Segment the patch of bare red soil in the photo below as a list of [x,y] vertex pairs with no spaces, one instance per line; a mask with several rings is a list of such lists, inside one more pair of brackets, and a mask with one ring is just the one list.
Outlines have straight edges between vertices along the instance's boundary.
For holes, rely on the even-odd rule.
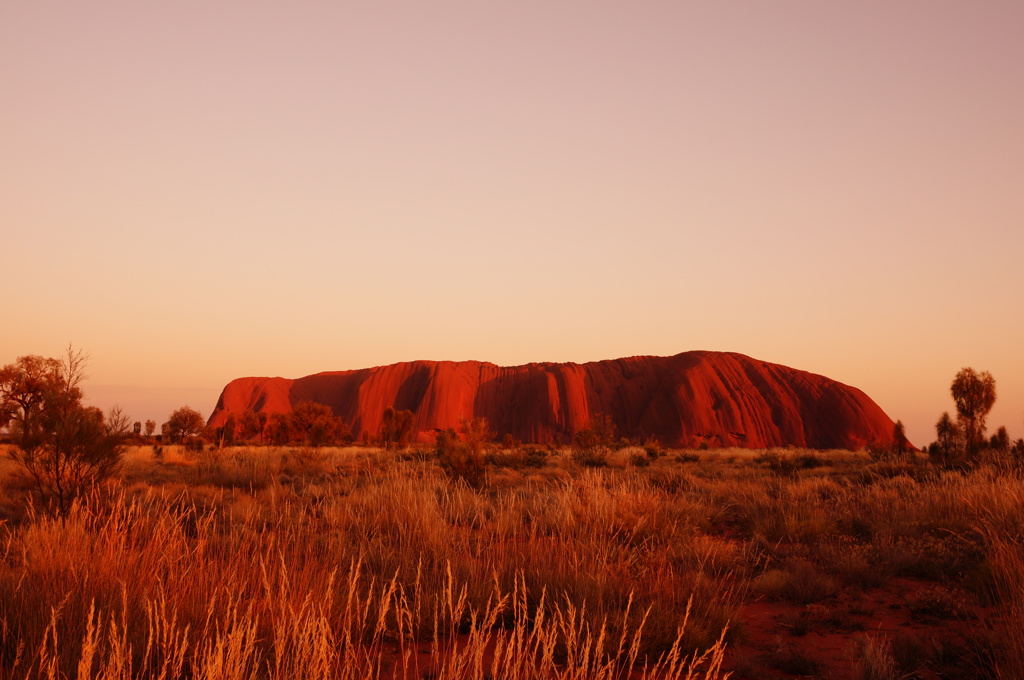
[[[996,608],[979,605],[973,597],[954,587],[897,577],[881,587],[862,591],[850,590],[817,603],[802,605],[753,597],[739,612],[740,638],[727,649],[724,667],[735,678],[765,679],[810,677],[840,680],[854,677],[858,638],[874,638],[888,642],[895,656],[911,667],[902,671],[901,677],[934,680],[941,678],[972,678],[978,670],[969,654],[982,632],[990,630],[997,619]],[[950,602],[957,604],[952,608],[945,605]]]

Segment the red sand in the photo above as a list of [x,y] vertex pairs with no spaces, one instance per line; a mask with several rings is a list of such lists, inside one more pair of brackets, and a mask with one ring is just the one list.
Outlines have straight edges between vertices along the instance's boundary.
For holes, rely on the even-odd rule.
[[[918,641],[924,650],[922,664],[913,670],[912,677],[927,680],[950,677],[942,673],[942,666],[969,663],[967,659],[955,658],[959,652],[949,650],[967,650],[980,630],[987,630],[999,619],[996,608],[982,606],[963,594],[956,599],[964,609],[960,616],[941,618],[914,615],[907,603],[924,589],[942,587],[935,583],[905,578],[893,578],[880,587],[859,591],[847,591],[808,606],[753,597],[738,613],[742,639],[730,645],[726,652],[725,669],[733,672],[735,678],[779,679],[803,676],[786,673],[777,668],[775,659],[786,650],[793,650],[820,663],[820,672],[814,677],[851,678],[855,661],[855,639],[863,636],[891,641],[899,636]],[[943,661],[937,651],[943,647],[952,658]],[[806,632],[796,629],[802,619],[806,621]]]

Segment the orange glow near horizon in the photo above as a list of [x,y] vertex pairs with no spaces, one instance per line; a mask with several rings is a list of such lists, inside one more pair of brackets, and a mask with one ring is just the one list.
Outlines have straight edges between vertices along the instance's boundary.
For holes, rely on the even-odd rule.
[[1024,100],[1023,4],[934,2],[834,4],[798,2],[553,6],[529,0],[505,7],[453,1],[403,7],[309,2],[257,7],[242,2],[145,4],[109,0],[84,6],[12,2],[0,9],[0,149],[0,217],[6,282],[0,365],[26,354],[59,355],[69,341],[91,355],[87,395],[98,405],[120,404],[137,419],[165,421],[170,410],[187,402],[208,416],[224,383],[245,375],[300,375],[419,359],[479,359],[507,366],[535,361],[587,361],[700,349],[732,351],[822,374],[864,390],[920,444],[934,439],[933,422],[952,405],[948,385],[963,365],[993,373],[1000,394],[988,423],[1024,437],[1024,267]]

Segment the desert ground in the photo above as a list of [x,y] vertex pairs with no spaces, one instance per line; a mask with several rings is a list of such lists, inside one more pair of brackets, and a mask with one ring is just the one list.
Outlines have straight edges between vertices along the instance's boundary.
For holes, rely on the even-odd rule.
[[965,471],[939,469],[919,453],[898,461],[874,459],[864,452],[787,449],[680,451],[635,446],[589,452],[531,446],[489,447],[474,475],[429,447],[374,448],[206,447],[200,451],[146,445],[130,447],[116,476],[77,501],[64,518],[27,504],[13,463],[0,463],[0,676],[12,678],[792,678],[1024,678],[1024,546],[1024,482],[1013,465],[983,464]]

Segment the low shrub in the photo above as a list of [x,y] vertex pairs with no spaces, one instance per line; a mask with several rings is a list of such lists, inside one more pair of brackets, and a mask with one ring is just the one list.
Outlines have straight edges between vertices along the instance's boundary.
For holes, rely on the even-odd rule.
[[835,594],[837,586],[834,580],[820,571],[814,564],[804,558],[794,558],[788,562],[784,568],[767,570],[752,583],[754,591],[771,599],[777,600],[782,599],[804,605],[819,601]]
[[959,594],[941,585],[923,587],[907,599],[908,608],[915,618],[920,619],[931,618],[945,620],[961,619],[966,617],[966,611],[963,594]]
[[809,452],[795,456],[794,461],[795,465],[802,469],[813,469],[822,467],[828,464],[827,461],[814,452]]
[[439,465],[452,478],[464,481],[471,487],[478,487],[482,482],[485,475],[485,465],[484,454],[479,448],[473,447],[459,439],[458,433],[452,428],[437,434],[435,451]]
[[535,446],[530,446],[522,449],[524,456],[524,462],[526,467],[535,468],[543,468],[547,463],[549,455],[548,451],[543,448]]
[[498,467],[515,469],[530,468],[536,469],[543,468],[547,463],[549,454],[546,449],[536,446],[522,446],[508,449],[502,448],[486,453],[484,457],[485,462]]
[[327,453],[321,448],[309,446],[304,446],[291,449],[282,455],[281,462],[281,472],[294,477],[313,477],[325,474],[332,471]]
[[654,459],[666,456],[665,450],[657,439],[651,438],[644,442],[643,448],[650,459]]
[[193,453],[202,453],[205,447],[203,440],[197,437],[192,437],[185,440],[184,445],[185,452]]
[[902,676],[898,671],[889,641],[884,638],[861,635],[854,640],[854,660],[852,677],[856,680],[899,680]]
[[799,466],[794,457],[784,454],[780,454],[774,451],[767,451],[754,457],[753,462],[766,465],[772,473],[781,477],[797,478]]
[[631,453],[629,459],[630,466],[639,467],[648,467],[651,463],[651,459],[644,453]]

